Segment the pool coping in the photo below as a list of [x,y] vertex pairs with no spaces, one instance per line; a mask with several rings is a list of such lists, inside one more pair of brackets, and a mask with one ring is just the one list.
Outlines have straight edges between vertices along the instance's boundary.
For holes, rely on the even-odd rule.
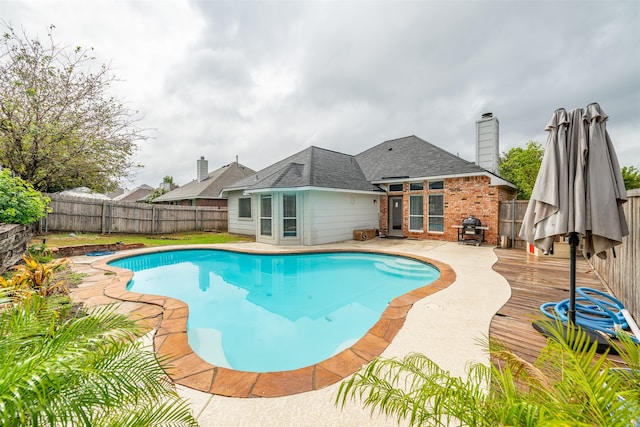
[[175,298],[127,291],[126,287],[133,276],[132,271],[107,264],[117,259],[152,253],[181,250],[203,249],[254,254],[272,254],[276,253],[249,249],[227,248],[197,245],[147,248],[119,253],[92,262],[91,267],[111,273],[110,282],[105,288],[104,295],[125,302],[144,303],[162,307],[162,317],[153,339],[154,351],[167,366],[166,372],[173,382],[193,389],[213,394],[239,398],[278,397],[318,390],[336,383],[350,376],[383,352],[403,326],[407,315],[414,303],[429,295],[435,294],[453,284],[457,275],[448,264],[418,255],[392,251],[359,249],[286,249],[276,254],[355,252],[394,255],[415,259],[430,264],[439,270],[441,276],[431,283],[394,298],[383,312],[377,322],[353,345],[337,354],[316,364],[293,370],[263,373],[242,371],[216,366],[200,358],[189,345],[186,330],[189,310],[187,304]]

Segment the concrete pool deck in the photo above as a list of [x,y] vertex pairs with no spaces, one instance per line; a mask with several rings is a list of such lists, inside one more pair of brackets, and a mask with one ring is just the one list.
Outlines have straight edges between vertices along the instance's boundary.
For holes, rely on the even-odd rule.
[[[497,259],[492,246],[476,247],[449,242],[388,239],[379,238],[363,242],[353,241],[314,247],[277,247],[255,243],[240,243],[206,246],[262,252],[288,252],[300,250],[377,250],[421,257],[449,265],[456,274],[453,283],[435,293],[416,300],[407,314],[403,325],[382,353],[383,357],[400,357],[412,352],[424,353],[442,367],[457,375],[463,375],[467,364],[471,362],[487,362],[489,357],[477,341],[488,336],[491,318],[510,297],[510,285],[501,275],[491,269]],[[280,397],[258,398],[242,398],[221,396],[178,385],[178,392],[190,401],[193,412],[202,426],[375,426],[397,425],[397,420],[374,414],[354,402],[342,409],[335,406],[334,402],[340,381],[319,389]],[[73,292],[75,297],[91,305],[113,302],[113,298],[98,289],[104,281],[104,272],[99,267],[111,257],[74,257],[75,269],[92,274]],[[121,311],[151,319],[162,316],[162,308],[141,302],[128,301],[121,303]],[[127,251],[117,255],[147,252],[155,249]],[[163,315],[167,317],[167,306]]]

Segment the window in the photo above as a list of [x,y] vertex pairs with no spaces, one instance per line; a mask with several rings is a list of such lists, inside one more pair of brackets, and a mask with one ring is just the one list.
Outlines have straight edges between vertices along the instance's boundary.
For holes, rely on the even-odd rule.
[[419,196],[410,196],[409,223],[409,227],[410,231],[423,231],[423,196],[421,195]]
[[429,197],[428,220],[428,232],[444,232],[444,194],[430,194]]
[[431,181],[433,182],[429,182],[429,190],[440,190],[444,189],[444,181]]
[[251,219],[251,198],[249,197],[244,197],[239,199],[238,206],[238,217],[240,218]]
[[272,236],[272,200],[271,195],[261,195],[260,224],[260,234],[263,236]]
[[423,190],[424,186],[423,183],[410,183],[410,190]]
[[403,184],[390,184],[389,187],[389,191],[393,192],[398,191],[403,191]]
[[284,237],[297,237],[297,227],[296,204],[296,194],[288,195],[284,194],[283,197],[283,231]]

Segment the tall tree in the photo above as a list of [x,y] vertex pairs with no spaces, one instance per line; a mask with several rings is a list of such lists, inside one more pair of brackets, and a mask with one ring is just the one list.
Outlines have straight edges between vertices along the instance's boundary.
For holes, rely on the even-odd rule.
[[97,67],[91,49],[61,47],[55,43],[52,34],[53,26],[49,27],[48,40],[45,44],[37,39],[29,39],[24,31],[20,36],[9,24],[4,24],[6,29],[0,43],[0,166],[11,169],[40,191],[49,192],[80,186],[85,186],[100,192],[114,189],[120,179],[127,176],[134,167],[131,157],[136,148],[136,141],[146,138],[136,124],[141,119],[120,100],[107,94],[116,79],[111,73],[109,66],[104,64]]
[[621,168],[622,176],[627,190],[631,189],[640,188],[640,171],[634,166],[625,166]]
[[514,184],[518,187],[517,199],[526,200],[530,198],[541,163],[544,153],[542,146],[537,141],[529,141],[525,148],[519,147],[512,148],[500,157],[500,164],[499,171],[501,176]]

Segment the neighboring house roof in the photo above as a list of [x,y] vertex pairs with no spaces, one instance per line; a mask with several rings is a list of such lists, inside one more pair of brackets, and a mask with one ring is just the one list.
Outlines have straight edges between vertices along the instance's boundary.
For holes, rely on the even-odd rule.
[[107,196],[113,199],[116,197],[123,195],[125,193],[125,189],[120,187],[119,187],[114,190],[114,191],[107,193]]
[[117,201],[134,202],[141,202],[146,200],[147,198],[154,190],[151,186],[144,184],[130,191],[113,198],[113,200]]
[[369,192],[383,190],[369,182],[353,156],[312,146],[299,152],[225,188],[225,190],[241,189],[249,191],[278,188],[282,189],[308,187],[319,188],[338,189]]
[[200,181],[196,180],[168,192],[154,199],[154,202],[168,202],[181,200],[202,199],[215,199],[222,198],[220,193],[223,188],[246,177],[255,174],[255,171],[237,162],[233,162],[222,167],[208,174],[206,178]]
[[86,187],[79,187],[70,189],[59,192],[58,194],[68,196],[83,198],[87,198],[105,200],[111,200],[111,198],[104,194],[94,192],[90,189]]

